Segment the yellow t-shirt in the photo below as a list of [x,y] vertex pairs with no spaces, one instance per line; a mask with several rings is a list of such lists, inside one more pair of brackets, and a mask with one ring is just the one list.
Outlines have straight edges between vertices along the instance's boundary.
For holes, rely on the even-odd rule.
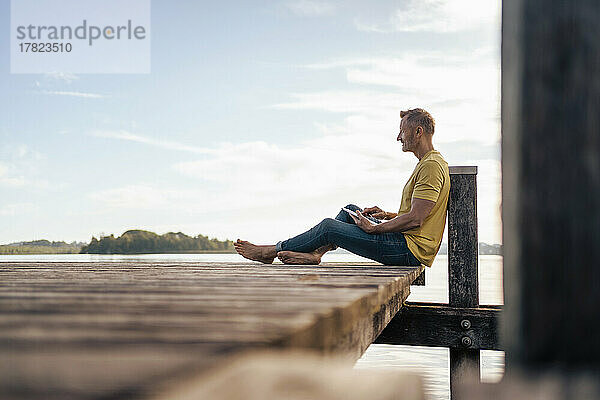
[[409,230],[403,232],[409,249],[416,258],[423,264],[430,267],[439,249],[445,227],[447,207],[450,185],[450,181],[448,164],[437,150],[431,150],[423,156],[416,166],[411,176],[403,189],[401,204],[398,213],[400,215],[408,213],[411,209],[412,198],[435,201],[435,205],[420,227]]

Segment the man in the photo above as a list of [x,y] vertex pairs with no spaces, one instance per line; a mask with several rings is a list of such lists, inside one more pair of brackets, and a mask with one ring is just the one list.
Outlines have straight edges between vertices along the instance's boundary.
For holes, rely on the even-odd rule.
[[[361,256],[389,265],[424,265],[431,266],[439,249],[445,225],[447,204],[450,186],[448,165],[439,152],[434,149],[432,141],[435,123],[431,115],[423,109],[417,108],[400,112],[400,131],[396,139],[402,143],[402,152],[412,152],[419,160],[411,176],[403,189],[401,203],[398,213],[386,212],[375,206],[363,210],[351,204],[346,207],[356,212],[357,216],[352,215],[342,209],[335,219],[327,218],[308,231],[287,240],[279,242],[275,245],[260,246],[238,239],[234,245],[237,252],[245,258],[271,264],[276,256],[285,264],[319,264],[323,254],[339,246]],[[380,223],[373,225],[369,220],[375,219]]]

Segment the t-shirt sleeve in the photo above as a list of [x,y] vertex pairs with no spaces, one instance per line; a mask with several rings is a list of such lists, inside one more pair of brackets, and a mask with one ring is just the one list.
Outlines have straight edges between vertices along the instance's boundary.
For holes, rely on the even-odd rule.
[[443,185],[444,179],[443,171],[440,165],[434,161],[429,161],[424,163],[422,167],[417,174],[412,197],[415,198],[433,201],[437,201]]

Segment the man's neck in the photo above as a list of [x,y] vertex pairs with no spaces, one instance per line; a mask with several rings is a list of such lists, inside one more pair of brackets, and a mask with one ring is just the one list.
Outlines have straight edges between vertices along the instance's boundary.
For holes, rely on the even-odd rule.
[[434,150],[433,144],[429,143],[428,143],[421,146],[413,152],[418,159],[421,160],[424,156],[424,155],[428,153],[429,151]]

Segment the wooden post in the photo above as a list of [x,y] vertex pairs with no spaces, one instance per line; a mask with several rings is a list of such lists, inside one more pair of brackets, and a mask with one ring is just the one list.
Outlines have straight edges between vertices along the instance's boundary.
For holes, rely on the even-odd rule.
[[502,156],[504,272],[506,306],[501,326],[506,356],[507,373],[562,371],[573,373],[600,370],[600,187],[600,40],[600,2],[596,0],[513,0],[503,2],[502,63]]
[[[448,259],[449,307],[479,307],[478,286],[478,253],[476,185],[477,166],[469,167],[450,167],[451,186],[448,205]],[[467,380],[479,380],[480,351],[469,349],[473,342],[468,333],[471,323],[467,318],[460,322],[466,334],[460,339],[465,349],[456,349],[450,348],[450,389],[452,397],[458,383]]]

